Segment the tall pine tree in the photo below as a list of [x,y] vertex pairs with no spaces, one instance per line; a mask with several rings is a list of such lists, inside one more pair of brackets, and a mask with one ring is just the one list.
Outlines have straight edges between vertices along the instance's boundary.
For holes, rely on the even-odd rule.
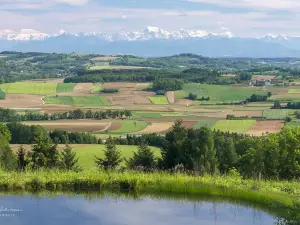
[[117,149],[115,144],[111,136],[106,140],[106,145],[105,143],[106,148],[104,153],[105,157],[103,159],[99,157],[95,156],[95,163],[98,168],[103,168],[106,170],[110,169],[114,169],[119,166],[122,161],[121,154],[119,150]]

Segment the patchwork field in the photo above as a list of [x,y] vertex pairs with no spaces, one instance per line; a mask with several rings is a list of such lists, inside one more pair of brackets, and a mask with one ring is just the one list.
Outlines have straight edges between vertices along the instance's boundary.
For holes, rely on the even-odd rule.
[[256,121],[254,120],[220,120],[216,122],[212,129],[219,130],[224,132],[243,133],[244,133],[250,130],[256,123]]
[[300,89],[289,89],[288,92],[288,94],[300,94]]
[[136,111],[138,112],[133,112],[133,116],[140,118],[153,118],[170,117],[183,117],[186,115],[183,113],[178,113],[174,112],[174,113],[169,112],[171,113],[165,112],[140,112]]
[[148,98],[150,99],[150,100],[153,104],[158,105],[165,105],[169,104],[168,98],[165,96],[152,96]]
[[183,91],[175,91],[175,97],[178,98],[184,98],[188,97],[189,93],[197,94],[198,98],[205,97],[209,97],[210,101],[223,102],[237,102],[245,100],[255,93],[260,94],[264,94],[265,92],[261,90],[259,89],[261,88],[245,87],[240,87],[217,85],[212,85],[193,83],[189,83],[184,85],[184,87]]
[[47,104],[51,104],[68,105],[79,107],[83,107],[100,106],[111,105],[111,104],[105,96],[48,96],[44,98],[45,103]]
[[56,121],[46,121],[28,122],[24,122],[24,124],[29,125],[39,125],[44,127],[48,130],[50,131],[57,130],[62,130],[72,132],[98,132],[102,131],[106,128],[111,124],[109,121],[95,120],[58,120]]

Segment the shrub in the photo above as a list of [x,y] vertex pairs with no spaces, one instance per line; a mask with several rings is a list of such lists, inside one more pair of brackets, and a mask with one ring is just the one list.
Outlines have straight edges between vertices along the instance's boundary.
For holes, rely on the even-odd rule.
[[119,92],[119,89],[112,89],[114,88],[109,89],[105,88],[107,89],[103,89],[102,92],[105,93],[115,93]]

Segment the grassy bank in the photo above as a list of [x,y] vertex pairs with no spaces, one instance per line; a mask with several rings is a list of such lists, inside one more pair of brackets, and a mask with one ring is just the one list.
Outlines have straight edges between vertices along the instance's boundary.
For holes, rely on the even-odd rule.
[[218,176],[209,176],[197,177],[180,174],[156,173],[124,172],[125,173],[116,172],[89,171],[79,173],[71,172],[59,172],[55,171],[45,172],[11,173],[0,172],[0,190],[15,191],[21,190],[26,191],[37,191],[41,190],[62,191],[99,190],[109,189],[110,190],[120,190],[124,189],[138,192],[180,194],[213,196],[242,201],[267,206],[274,209],[289,210],[300,212],[300,183],[296,182],[290,182],[242,180],[239,176],[222,177]]

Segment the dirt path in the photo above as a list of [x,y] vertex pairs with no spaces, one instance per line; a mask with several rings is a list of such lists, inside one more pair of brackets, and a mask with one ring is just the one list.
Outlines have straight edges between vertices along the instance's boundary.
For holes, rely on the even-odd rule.
[[108,128],[113,124],[111,122],[107,125],[108,126],[103,129],[96,132],[102,132],[108,130],[106,129],[110,129]]
[[170,104],[174,104],[175,102],[175,96],[174,91],[170,91],[166,93],[166,95]]

